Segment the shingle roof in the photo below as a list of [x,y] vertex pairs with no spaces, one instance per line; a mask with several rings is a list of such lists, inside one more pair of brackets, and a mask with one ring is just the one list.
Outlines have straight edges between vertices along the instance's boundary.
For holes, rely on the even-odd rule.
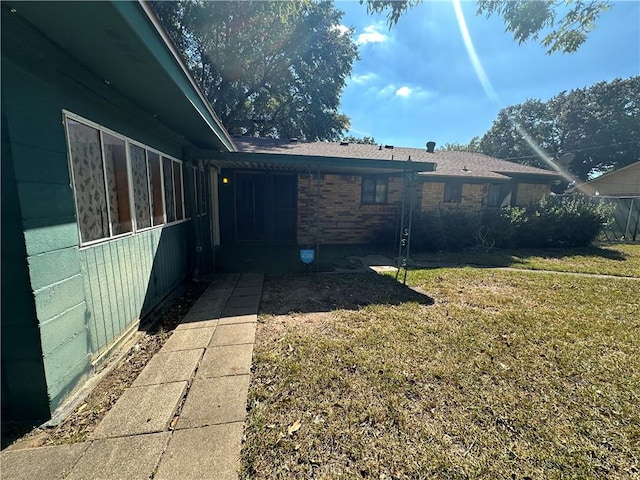
[[424,149],[397,147],[389,148],[385,146],[358,144],[352,143],[348,144],[333,142],[307,142],[273,139],[242,137],[234,137],[234,142],[239,152],[250,153],[262,153],[343,158],[351,158],[381,160],[410,160],[414,162],[433,162],[437,164],[436,171],[420,173],[426,176],[483,178],[494,179],[507,179],[513,175],[526,175],[549,176],[549,181],[560,176],[557,172],[536,168],[494,158],[483,154],[470,152],[436,150],[431,154]]

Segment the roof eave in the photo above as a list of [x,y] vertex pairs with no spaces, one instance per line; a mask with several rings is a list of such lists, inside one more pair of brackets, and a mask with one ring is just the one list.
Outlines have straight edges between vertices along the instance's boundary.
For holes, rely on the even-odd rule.
[[275,167],[293,170],[313,169],[313,171],[330,172],[340,171],[346,173],[350,171],[354,173],[379,172],[395,173],[412,172],[435,171],[437,165],[432,162],[416,162],[393,160],[381,160],[354,158],[285,154],[250,153],[246,152],[222,152],[199,150],[192,153],[194,157],[209,160],[212,164],[225,168],[266,168]]

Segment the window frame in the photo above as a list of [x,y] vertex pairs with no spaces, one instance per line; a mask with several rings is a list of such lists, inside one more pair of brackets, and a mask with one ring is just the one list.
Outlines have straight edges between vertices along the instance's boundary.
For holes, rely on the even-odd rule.
[[[389,182],[389,176],[385,175],[363,175],[361,178],[361,205],[384,205],[388,204]],[[365,181],[373,181],[373,201],[365,201]],[[384,184],[384,196],[383,200],[377,202],[377,186],[383,184]]]
[[[190,220],[186,213],[184,202],[184,161],[178,159],[161,151],[74,113],[63,109],[62,114],[63,125],[67,150],[67,157],[71,183],[74,199],[74,207],[80,248],[90,247],[98,244],[149,231],[153,229],[171,226]],[[105,202],[107,213],[109,235],[95,240],[83,241],[81,225],[77,214],[78,204],[78,197],[76,189],[76,181],[71,150],[71,141],[67,119],[98,131],[100,144],[100,155],[103,171],[102,178],[105,191]],[[104,142],[104,134],[107,134],[124,142],[126,163],[129,210],[131,225],[131,231],[113,235],[112,215],[109,195]],[[139,228],[136,216],[132,165],[130,153],[130,145],[134,145],[143,149],[145,158],[147,190],[151,226]],[[180,165],[181,177],[181,196],[183,219],[168,222],[165,196],[164,167],[162,160],[163,157],[171,161],[174,196],[175,196],[174,162]],[[158,155],[160,167],[163,216],[163,223],[154,224],[149,157],[148,152]],[[177,201],[174,197],[174,203],[177,212]]]
[[464,186],[464,182],[460,180],[450,180],[444,182],[443,203],[450,203],[457,204],[462,203],[462,197]]

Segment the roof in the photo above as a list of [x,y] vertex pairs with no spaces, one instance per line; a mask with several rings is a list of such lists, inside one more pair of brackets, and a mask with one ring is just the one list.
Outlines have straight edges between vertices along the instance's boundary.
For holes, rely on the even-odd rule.
[[[431,153],[424,149],[361,144],[341,142],[308,142],[274,139],[239,137],[234,137],[234,142],[239,152],[246,153],[323,157],[374,160],[380,161],[389,160],[406,164],[411,160],[412,169],[427,177],[440,177],[500,180],[507,181],[513,177],[532,176],[552,181],[560,177],[560,173],[497,159],[483,154],[471,152],[437,150]],[[431,163],[437,164],[435,170],[426,167]],[[420,171],[420,163],[425,165],[424,170]]]
[[87,69],[132,103],[150,113],[167,126],[198,148],[220,149],[225,151],[236,150],[232,140],[187,69],[165,31],[144,1],[130,2],[109,1],[99,2],[32,2],[4,1],[3,4],[11,7],[13,13],[21,17],[35,27]]
[[580,192],[592,195],[636,196],[640,195],[640,160],[624,167],[602,175],[594,179],[575,186],[567,190],[568,193]]

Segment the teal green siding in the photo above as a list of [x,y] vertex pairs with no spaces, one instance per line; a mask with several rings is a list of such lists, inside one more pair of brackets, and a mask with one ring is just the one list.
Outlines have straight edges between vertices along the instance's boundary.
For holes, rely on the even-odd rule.
[[187,222],[180,224],[159,228],[89,247],[80,250],[80,260],[87,304],[87,318],[91,348],[94,357],[99,355],[160,301],[183,280],[188,269]]
[[148,113],[131,104],[121,93],[87,71],[16,15],[10,15],[2,8],[2,247],[2,402],[23,407],[23,412],[46,418],[91,372],[92,363],[184,278],[189,268],[190,222],[151,230],[80,249],[73,191],[70,185],[66,138],[62,118],[65,109],[178,158],[183,158],[184,140],[167,129]]
[[38,421],[46,419],[50,414],[47,395],[47,391],[33,297],[30,293],[25,247],[22,234],[23,229],[12,159],[11,144],[6,123],[4,107],[2,111],[1,187],[1,260],[0,299],[1,313],[1,358],[0,365],[2,373],[1,400],[3,421],[8,419]]

